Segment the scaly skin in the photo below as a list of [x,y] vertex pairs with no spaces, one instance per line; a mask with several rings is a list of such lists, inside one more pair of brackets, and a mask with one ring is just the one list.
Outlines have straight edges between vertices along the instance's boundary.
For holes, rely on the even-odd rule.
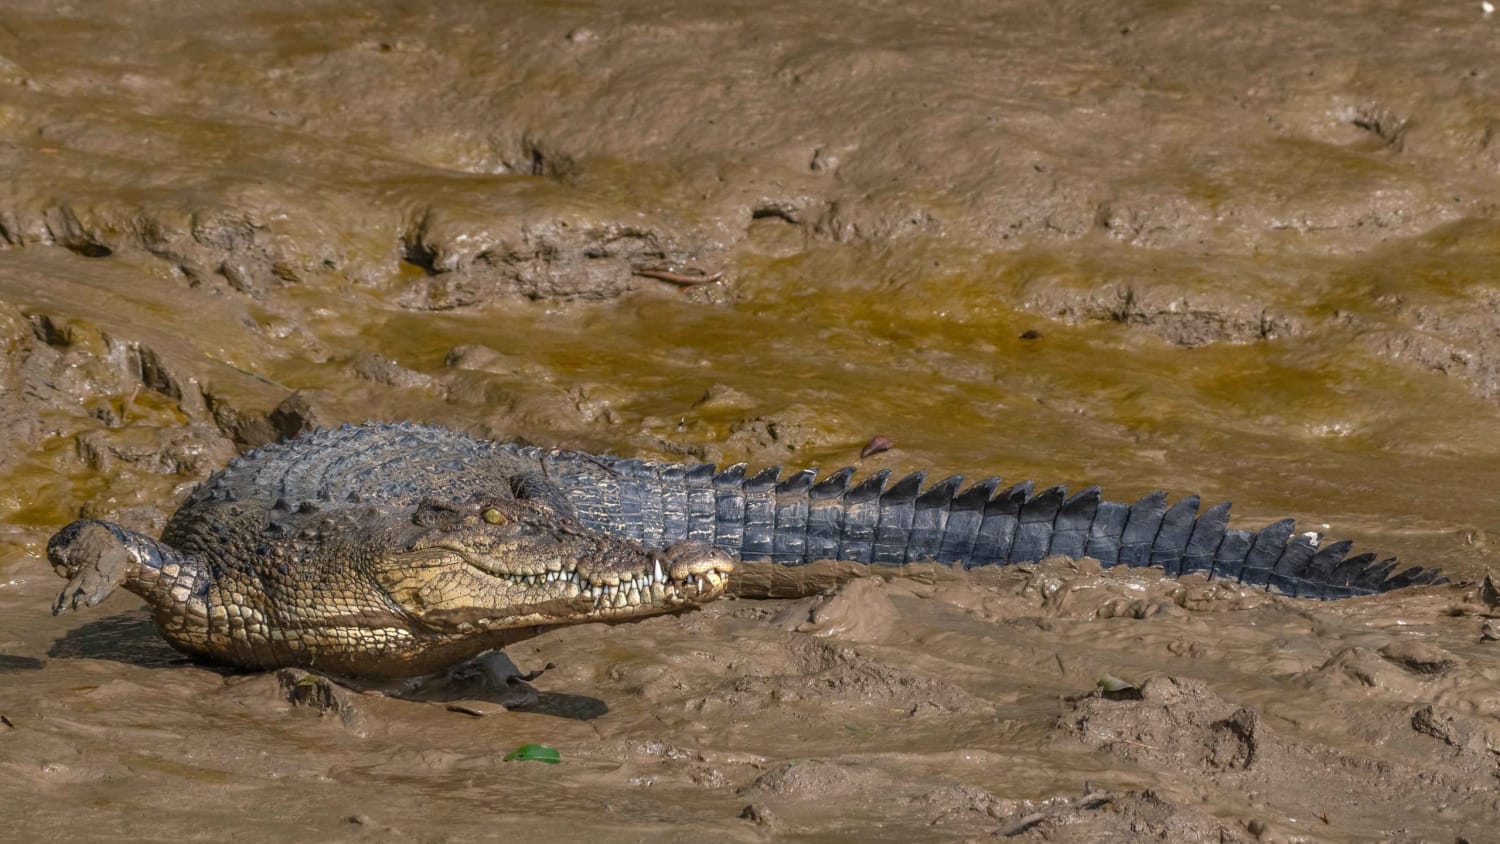
[[211,478],[173,516],[159,541],[103,521],[74,521],[49,541],[49,560],[69,583],[57,601],[57,613],[98,602],[120,585],[146,600],[166,640],[191,655],[248,668],[304,667],[349,677],[404,677],[430,673],[561,624],[622,621],[700,604],[722,595],[732,563],[727,555],[699,542],[677,542],[662,550],[581,528],[557,489],[495,445],[437,429],[387,426],[333,431],[254,452]]
[[299,666],[347,676],[396,677],[429,673],[560,624],[623,620],[687,607],[719,597],[735,560],[764,560],[792,566],[826,558],[886,566],[925,560],[964,566],[1016,564],[1050,556],[1092,556],[1105,565],[1159,566],[1170,576],[1194,573],[1297,597],[1341,598],[1442,581],[1433,569],[1396,570],[1396,560],[1349,554],[1350,542],[1323,543],[1316,533],[1297,533],[1289,518],[1257,531],[1228,528],[1228,502],[1199,511],[1195,495],[1168,506],[1165,493],[1152,493],[1129,505],[1104,500],[1097,486],[1070,496],[1060,486],[1036,492],[1029,482],[1003,489],[994,477],[964,487],[958,476],[927,485],[921,472],[890,483],[883,472],[856,482],[847,468],[819,480],[812,469],[780,477],[778,468],[747,475],[744,467],[655,463],[486,442],[440,428],[409,425],[368,425],[321,432],[251,453],[208,479],[175,514],[159,541],[105,522],[75,521],[49,542],[49,559],[69,584],[58,599],[57,612],[96,603],[120,585],[146,599],[166,639],[190,654],[250,668]]

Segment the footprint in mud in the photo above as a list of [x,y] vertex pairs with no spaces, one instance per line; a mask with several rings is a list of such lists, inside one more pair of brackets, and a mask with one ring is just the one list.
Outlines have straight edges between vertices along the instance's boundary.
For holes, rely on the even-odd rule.
[[[1272,729],[1257,709],[1228,703],[1197,679],[1157,677],[1142,684],[1138,700],[1112,700],[1097,691],[1074,699],[1057,720],[1047,745],[1061,752],[1080,744],[1151,772],[1153,781],[1173,784],[1164,792],[1173,799],[1189,798],[1221,805],[1264,827],[1256,806],[1276,805],[1293,817],[1318,819],[1332,833],[1362,837],[1382,831],[1377,815],[1414,795],[1444,792],[1451,803],[1491,800],[1488,786],[1476,786],[1476,771],[1493,775],[1492,740],[1480,722],[1427,706],[1397,724],[1391,707],[1330,705],[1329,718]],[[1399,742],[1412,742],[1414,733],[1439,739],[1451,751],[1426,753],[1423,761],[1398,761],[1382,749]],[[1388,663],[1390,671],[1406,671]]]
[[1476,686],[1473,692],[1478,693],[1478,677],[1469,676],[1462,660],[1450,652],[1431,644],[1412,640],[1397,640],[1376,651],[1360,646],[1342,648],[1318,667],[1295,675],[1293,681],[1309,689],[1326,689],[1332,694],[1351,687],[1374,688],[1395,699],[1417,702],[1429,700],[1438,692],[1459,692],[1463,687]]
[[1025,841],[1119,841],[1142,840],[1237,842],[1254,840],[1200,809],[1176,804],[1155,790],[1123,792],[1092,792],[1075,799],[1060,798],[1047,801],[1040,809],[1017,813],[1002,819],[997,836]]
[[879,641],[896,623],[900,615],[887,593],[886,583],[878,578],[864,578],[843,584],[831,592],[791,602],[769,619],[770,623],[783,630],[858,642]]
[[1203,771],[1247,770],[1253,766],[1263,738],[1259,714],[1252,709],[1235,706],[1220,699],[1202,681],[1158,676],[1143,683],[1135,695],[1111,696],[1105,692],[1093,692],[1075,701],[1071,710],[1060,716],[1054,729],[1059,737],[1069,737],[1133,762],[1170,766],[1186,762]]

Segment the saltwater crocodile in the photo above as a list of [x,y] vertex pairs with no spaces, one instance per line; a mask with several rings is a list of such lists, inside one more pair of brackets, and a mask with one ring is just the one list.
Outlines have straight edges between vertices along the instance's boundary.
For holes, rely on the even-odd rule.
[[1103,500],[1096,486],[1070,496],[1062,486],[1036,492],[1028,481],[1002,490],[996,477],[965,486],[960,476],[928,484],[920,471],[893,482],[884,470],[856,482],[849,468],[819,479],[816,470],[746,472],[745,465],[668,464],[490,442],[435,426],[370,424],[323,431],[251,452],[208,478],[170,519],[159,541],[105,521],[77,520],[49,541],[48,558],[67,583],[54,612],[96,604],[120,585],[146,599],[165,638],[188,654],[248,668],[305,667],[345,676],[396,677],[427,673],[562,624],[631,619],[703,603],[723,594],[736,559],[796,566],[827,558],[882,566],[927,561],[970,567],[1036,561],[1051,555],[1095,558],[1105,565],[1159,566],[1172,576],[1195,572],[1297,597],[1340,598],[1441,581],[1437,571],[1412,568],[1393,575],[1396,563],[1366,554],[1346,558],[1350,542],[1321,545],[1315,533],[1296,534],[1289,518],[1255,532],[1227,528],[1228,502],[1199,513],[1195,495],[1170,505],[1160,491],[1129,505]]

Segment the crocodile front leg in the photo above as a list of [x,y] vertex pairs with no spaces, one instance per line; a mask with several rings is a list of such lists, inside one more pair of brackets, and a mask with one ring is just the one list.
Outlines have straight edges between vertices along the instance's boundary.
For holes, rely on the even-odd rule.
[[208,610],[206,600],[208,582],[199,561],[149,537],[108,522],[93,520],[78,520],[63,528],[48,542],[48,560],[59,575],[69,580],[52,607],[55,615],[99,604],[121,586],[148,601],[154,618],[170,643],[190,651],[201,650],[206,644]]

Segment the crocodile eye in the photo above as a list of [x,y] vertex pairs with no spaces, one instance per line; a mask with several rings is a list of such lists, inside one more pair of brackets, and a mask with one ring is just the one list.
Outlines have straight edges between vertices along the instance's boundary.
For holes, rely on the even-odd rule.
[[492,525],[497,525],[502,524],[505,520],[504,516],[497,508],[488,508],[481,513],[484,521]]

